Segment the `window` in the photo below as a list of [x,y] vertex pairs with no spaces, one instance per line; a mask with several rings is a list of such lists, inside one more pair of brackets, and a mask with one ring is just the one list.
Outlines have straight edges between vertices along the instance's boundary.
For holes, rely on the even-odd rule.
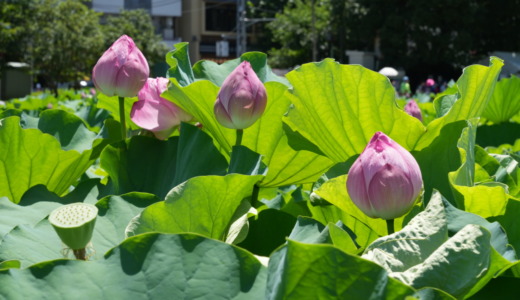
[[149,11],[151,10],[151,0],[125,0],[124,3],[124,7],[126,10],[135,9],[145,9]]
[[207,1],[205,4],[205,31],[219,31],[226,32],[235,31],[236,27],[236,3],[221,2],[217,2]]

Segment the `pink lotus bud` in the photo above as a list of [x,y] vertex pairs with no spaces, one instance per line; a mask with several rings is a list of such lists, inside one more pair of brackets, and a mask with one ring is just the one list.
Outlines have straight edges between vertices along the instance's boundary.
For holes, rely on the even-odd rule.
[[108,96],[132,97],[136,96],[145,83],[149,75],[149,67],[147,62],[141,51],[137,47],[130,37],[123,35],[103,54],[94,67],[92,77],[94,85],[103,93]]
[[414,100],[411,100],[405,105],[404,110],[405,112],[414,117],[418,119],[422,122],[422,114],[420,109],[418,105]]
[[217,121],[225,127],[232,129],[244,129],[251,126],[260,118],[264,111],[267,103],[266,89],[252,68],[249,62],[244,61],[225,79],[219,92],[214,107],[214,111]]
[[352,166],[348,174],[347,187],[349,195],[358,208],[370,217],[390,220],[402,216],[411,209],[422,187],[422,178],[420,169],[414,157],[405,149],[381,132],[377,132]]
[[189,122],[193,117],[173,103],[165,99],[160,96],[162,92],[166,91],[169,80],[161,77],[153,79],[149,77],[144,86],[138,94],[138,101],[133,104],[130,116],[133,122],[143,128],[153,132],[158,139],[166,139],[182,121]]

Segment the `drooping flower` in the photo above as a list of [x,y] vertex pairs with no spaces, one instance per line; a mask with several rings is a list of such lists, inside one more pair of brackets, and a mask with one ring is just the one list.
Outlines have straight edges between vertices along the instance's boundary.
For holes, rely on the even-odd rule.
[[414,117],[418,119],[422,122],[422,114],[420,109],[418,105],[414,100],[411,100],[405,105],[404,110],[405,112]]
[[410,210],[420,192],[423,183],[420,168],[413,156],[405,149],[387,136],[381,132],[376,132],[369,143],[352,166],[348,174],[347,185],[348,194],[357,207],[370,217],[390,220],[402,216]]
[[167,88],[169,80],[166,78],[159,77],[157,78],[149,78],[146,82],[144,86],[138,94],[138,101],[133,104],[130,116],[133,122],[139,126],[152,132],[159,139],[166,139],[182,121],[187,122],[191,120],[192,116],[173,103],[165,99],[160,96]]
[[108,96],[132,97],[136,96],[139,91],[144,85],[149,75],[149,67],[147,61],[142,53],[138,48],[130,37],[123,35],[103,54],[94,67],[92,77],[94,85],[103,93]]
[[264,111],[267,103],[267,96],[265,87],[252,68],[249,62],[244,61],[225,79],[219,92],[214,107],[214,111],[217,121],[225,127],[232,129],[244,129],[250,127],[260,118]]

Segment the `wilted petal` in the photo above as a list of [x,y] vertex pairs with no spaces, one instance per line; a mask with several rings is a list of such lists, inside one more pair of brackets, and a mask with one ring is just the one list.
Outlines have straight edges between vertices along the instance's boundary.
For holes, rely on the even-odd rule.
[[172,103],[167,101],[152,101],[140,100],[135,102],[131,111],[131,118],[134,123],[143,128],[152,131],[160,131],[171,128],[180,124],[176,120],[175,108],[174,108]]

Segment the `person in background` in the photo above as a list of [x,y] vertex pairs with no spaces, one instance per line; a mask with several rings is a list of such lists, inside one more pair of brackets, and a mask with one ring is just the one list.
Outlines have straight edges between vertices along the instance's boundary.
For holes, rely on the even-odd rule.
[[427,88],[427,91],[430,93],[435,93],[435,86],[436,88],[435,82],[433,78],[429,78],[426,80],[426,84],[425,84]]
[[406,75],[405,77],[404,75],[403,80],[400,86],[400,95],[405,97],[408,98],[411,96],[411,90],[409,82],[409,79]]

